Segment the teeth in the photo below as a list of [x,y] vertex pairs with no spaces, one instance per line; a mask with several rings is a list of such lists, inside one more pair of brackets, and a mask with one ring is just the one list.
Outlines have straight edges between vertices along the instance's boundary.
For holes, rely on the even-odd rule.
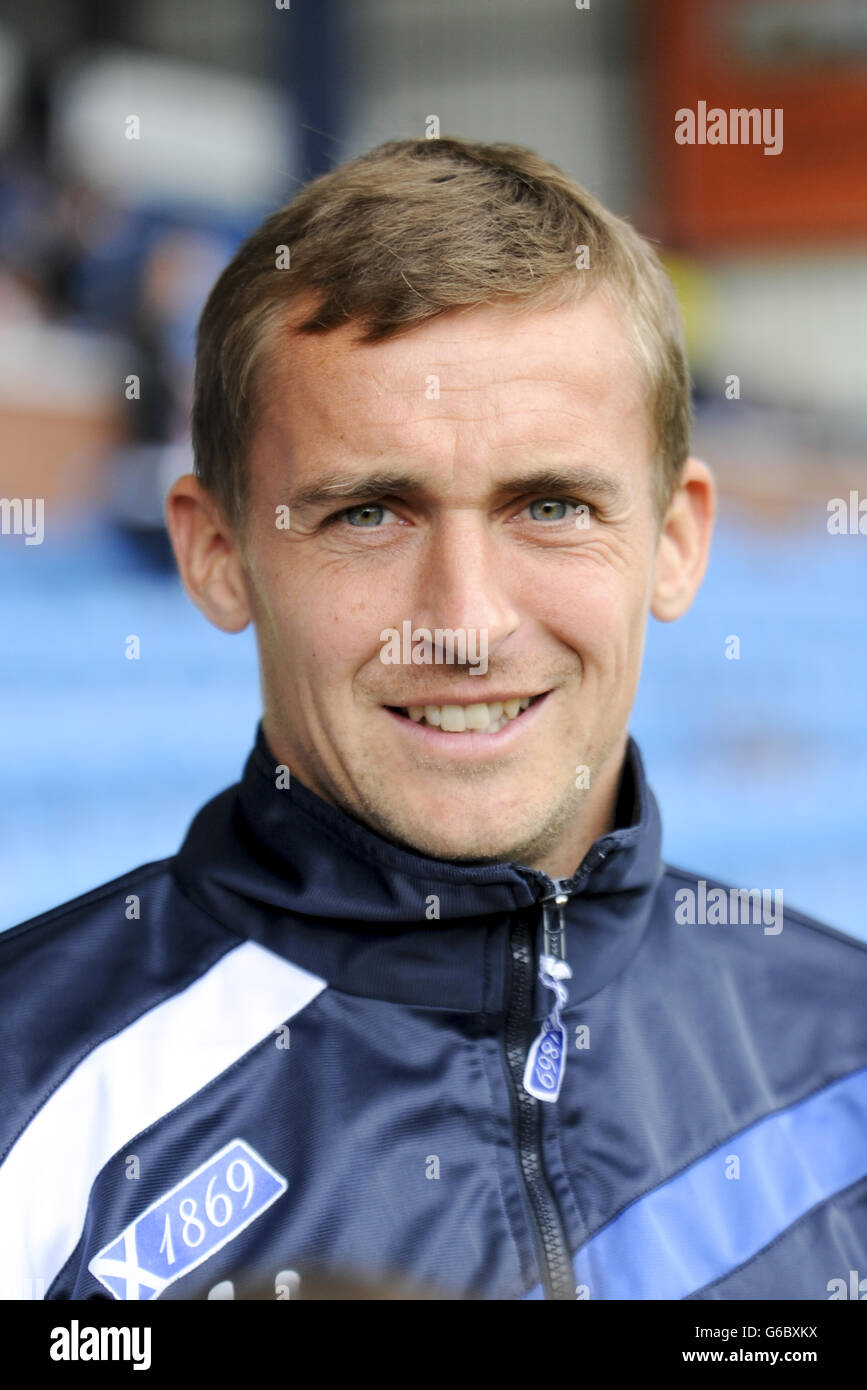
[[444,731],[453,732],[466,731],[466,720],[464,708],[456,705],[443,705],[440,712],[440,726]]
[[466,707],[464,712],[465,728],[469,730],[486,730],[492,721],[487,704],[478,703]]
[[464,706],[454,704],[418,706],[407,706],[406,713],[413,722],[425,722],[430,726],[440,728],[447,732],[482,731],[494,734],[529,706],[532,697],[519,697],[503,702],[497,701],[488,703],[480,702]]

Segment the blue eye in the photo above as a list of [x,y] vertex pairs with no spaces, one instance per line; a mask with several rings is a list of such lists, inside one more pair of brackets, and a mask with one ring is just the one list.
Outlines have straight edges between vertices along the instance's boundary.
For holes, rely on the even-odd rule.
[[[560,521],[566,518],[566,508],[575,504],[556,498],[543,498],[536,500],[529,504],[532,520]],[[549,509],[540,515],[536,515],[532,512],[535,507]],[[560,509],[554,511],[550,509]]]
[[[379,504],[361,504],[356,506],[348,508],[341,514],[350,524],[370,529],[381,521],[383,516],[387,509]],[[365,518],[356,522],[355,517]],[[375,514],[372,521],[371,514]]]

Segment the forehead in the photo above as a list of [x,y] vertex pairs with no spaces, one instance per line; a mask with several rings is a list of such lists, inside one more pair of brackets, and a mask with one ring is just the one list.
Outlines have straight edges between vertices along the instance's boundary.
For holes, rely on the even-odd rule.
[[319,335],[297,335],[291,325],[309,312],[310,303],[296,305],[262,361],[256,435],[280,441],[281,449],[327,444],[330,452],[377,454],[440,442],[494,449],[586,441],[597,449],[603,439],[611,450],[649,445],[649,429],[644,380],[618,313],[598,291],[555,309],[526,308],[519,311],[499,305],[452,310],[376,345],[359,343],[356,323]]

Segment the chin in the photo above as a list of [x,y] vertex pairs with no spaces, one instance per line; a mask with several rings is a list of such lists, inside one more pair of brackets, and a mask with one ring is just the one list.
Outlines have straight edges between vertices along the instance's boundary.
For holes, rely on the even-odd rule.
[[486,784],[472,787],[462,786],[449,796],[422,790],[411,800],[404,795],[387,807],[368,800],[368,808],[379,812],[374,818],[385,833],[425,857],[453,862],[486,861],[493,863],[519,862],[529,846],[534,845],[559,821],[557,801],[525,789],[518,797],[512,787],[507,796]]
[[444,826],[440,832],[428,822],[423,826],[419,826],[415,834],[410,829],[404,832],[405,842],[425,857],[452,862],[466,862],[481,861],[494,863],[511,861],[520,851],[516,848],[512,839],[507,841],[499,836],[480,834],[478,825],[467,829],[466,833],[456,833],[454,824]]
[[[399,845],[427,858],[451,862],[520,863],[528,846],[535,845],[556,819],[556,807],[546,800],[539,804],[525,795],[523,803],[514,796],[494,795],[490,787],[478,785],[471,789],[464,786],[453,796],[433,795],[425,787],[413,797],[386,798],[381,797],[382,788],[366,788],[360,807],[354,807],[353,812],[373,829]],[[516,805],[524,814],[516,814]]]

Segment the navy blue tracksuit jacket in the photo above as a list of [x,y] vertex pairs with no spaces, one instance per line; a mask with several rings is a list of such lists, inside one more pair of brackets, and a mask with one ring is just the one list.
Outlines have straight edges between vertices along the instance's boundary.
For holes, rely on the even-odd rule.
[[[518,863],[474,868],[431,860],[397,847],[298,784],[277,788],[274,761],[260,729],[241,781],[199,811],[177,856],[147,865],[0,936],[2,1095],[0,1102],[0,1277],[5,1298],[197,1299],[252,1278],[285,1296],[287,1272],[315,1268],[386,1280],[402,1277],[448,1295],[491,1299],[830,1299],[867,1291],[867,947],[788,908],[776,921],[743,895],[660,862],[660,817],[633,740],[624,761],[615,828],[595,843],[573,878],[556,882]],[[557,1039],[549,1028],[538,1066],[563,1069],[556,1101],[526,1087],[527,1058],[554,1000],[538,973],[557,893],[570,978]]]

